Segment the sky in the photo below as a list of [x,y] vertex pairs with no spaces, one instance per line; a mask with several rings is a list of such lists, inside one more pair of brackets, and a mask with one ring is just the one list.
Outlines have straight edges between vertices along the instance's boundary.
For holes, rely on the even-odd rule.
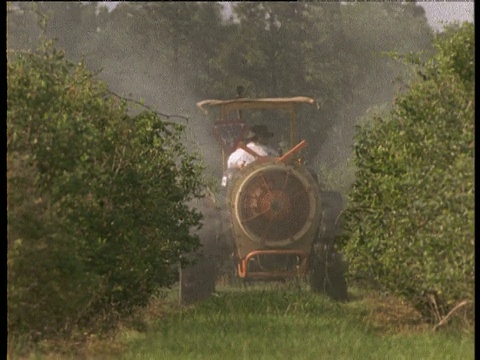
[[442,21],[445,22],[459,21],[461,22],[465,21],[474,22],[474,2],[472,1],[418,1],[417,4],[422,6],[425,10],[428,23],[436,30],[440,30],[443,28]]
[[[427,20],[434,30],[440,31],[443,27],[442,22],[465,21],[474,22],[474,4],[473,0],[467,1],[440,1],[431,0],[429,1],[417,1],[417,4],[422,6],[425,9]],[[112,1],[105,1],[104,4],[112,10],[118,2]],[[225,4],[230,4],[227,2],[222,2]]]

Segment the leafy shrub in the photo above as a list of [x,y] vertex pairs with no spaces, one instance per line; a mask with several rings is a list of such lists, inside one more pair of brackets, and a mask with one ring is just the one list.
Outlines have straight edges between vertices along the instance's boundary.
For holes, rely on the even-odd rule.
[[109,96],[107,85],[96,80],[83,63],[75,65],[65,60],[64,53],[53,48],[52,42],[46,42],[34,53],[18,53],[8,61],[7,128],[8,260],[8,326],[11,334],[25,334],[38,338],[73,332],[90,326],[100,319],[108,328],[121,315],[147,303],[150,296],[159,286],[170,286],[176,279],[176,271],[183,254],[198,249],[200,240],[190,230],[200,224],[202,214],[186,205],[189,201],[202,196],[204,181],[201,175],[202,167],[196,154],[189,154],[182,143],[183,126],[164,122],[153,111],[143,111],[134,116],[129,114],[126,102]]
[[356,181],[349,194],[349,208],[346,214],[346,225],[349,232],[343,239],[342,246],[350,263],[351,277],[366,279],[409,300],[426,316],[437,322],[463,299],[473,304],[474,296],[474,31],[473,24],[465,23],[461,26],[451,28],[438,36],[435,42],[436,54],[426,61],[411,67],[418,75],[404,94],[399,94],[393,110],[386,116],[377,116],[368,123],[359,127],[355,146],[355,163],[358,169]]

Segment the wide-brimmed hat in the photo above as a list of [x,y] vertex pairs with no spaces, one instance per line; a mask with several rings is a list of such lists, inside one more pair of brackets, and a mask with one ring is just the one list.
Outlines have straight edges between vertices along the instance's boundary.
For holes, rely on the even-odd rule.
[[270,138],[274,136],[274,134],[268,130],[268,128],[264,125],[256,125],[251,127],[245,137],[245,140],[249,140],[258,137]]

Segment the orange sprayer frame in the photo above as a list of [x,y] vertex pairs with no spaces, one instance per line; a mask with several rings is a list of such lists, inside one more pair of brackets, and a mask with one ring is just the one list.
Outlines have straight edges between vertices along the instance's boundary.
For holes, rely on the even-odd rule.
[[[293,277],[297,275],[305,276],[307,271],[307,263],[309,254],[306,251],[289,249],[285,250],[275,249],[271,249],[267,250],[255,250],[247,254],[245,258],[240,260],[237,266],[238,276],[243,279],[252,278],[278,278]],[[248,260],[257,255],[296,255],[301,258],[300,267],[298,272],[291,272],[286,271],[276,272],[248,272]]]
[[[286,153],[280,157],[276,157],[276,159],[280,162],[284,162],[294,154],[304,148],[307,144],[306,140],[303,140],[300,142],[292,148]],[[249,148],[241,141],[239,142],[238,143],[237,148],[240,148],[261,161],[265,158],[258,154],[253,150]]]

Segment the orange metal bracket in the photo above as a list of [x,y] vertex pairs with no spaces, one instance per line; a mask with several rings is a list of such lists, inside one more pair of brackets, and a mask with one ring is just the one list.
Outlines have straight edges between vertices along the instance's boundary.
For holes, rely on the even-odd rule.
[[298,250],[281,250],[271,249],[269,250],[255,250],[247,254],[245,258],[240,260],[237,266],[238,272],[238,276],[243,279],[250,278],[268,278],[289,277],[293,277],[298,273],[294,272],[288,272],[284,271],[280,272],[254,272],[248,273],[248,261],[253,257],[257,255],[297,255],[302,259],[301,263],[301,267],[300,271],[301,275],[306,275],[308,254],[306,251]]
[[305,147],[307,143],[306,144],[306,140],[302,140],[301,142],[296,145],[282,156],[279,159],[280,162],[282,162],[286,160],[290,157],[295,153],[299,151]]

